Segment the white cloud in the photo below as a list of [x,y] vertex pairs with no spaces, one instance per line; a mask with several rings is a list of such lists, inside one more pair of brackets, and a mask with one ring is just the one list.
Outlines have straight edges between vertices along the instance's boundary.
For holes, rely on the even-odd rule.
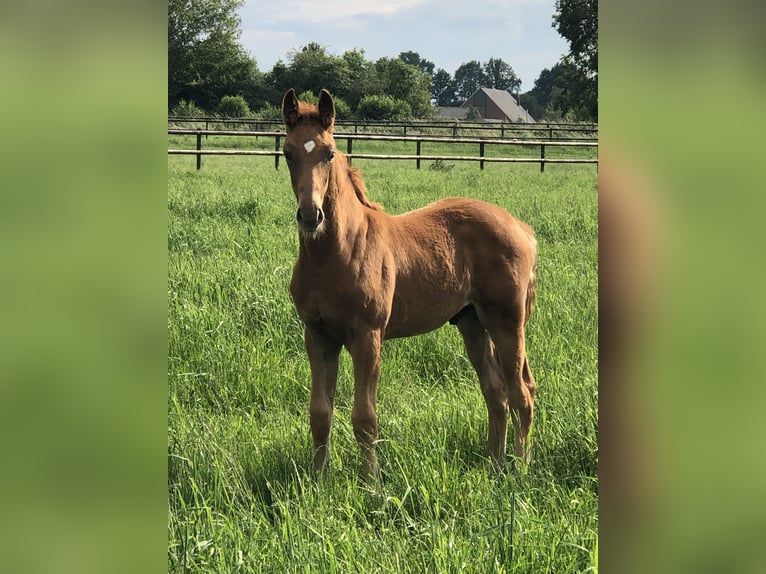
[[378,0],[374,3],[367,0],[323,0],[319,2],[312,0],[284,0],[276,3],[271,3],[266,11],[255,7],[256,2],[250,2],[240,11],[244,13],[252,10],[262,14],[264,23],[271,24],[295,23],[299,22],[306,23],[325,24],[330,22],[342,25],[359,16],[380,15],[388,16],[414,8],[428,0]]

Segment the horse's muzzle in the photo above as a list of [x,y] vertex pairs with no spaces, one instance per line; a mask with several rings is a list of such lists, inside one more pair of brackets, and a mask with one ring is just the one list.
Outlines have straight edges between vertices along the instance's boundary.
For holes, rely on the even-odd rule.
[[324,215],[321,208],[311,207],[299,208],[296,215],[297,222],[302,230],[308,232],[313,232],[317,230],[324,220]]

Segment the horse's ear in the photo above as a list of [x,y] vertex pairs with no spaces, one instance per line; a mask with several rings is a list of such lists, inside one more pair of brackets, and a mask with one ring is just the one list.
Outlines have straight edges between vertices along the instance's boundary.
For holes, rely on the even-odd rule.
[[318,105],[320,122],[327,129],[332,129],[334,124],[335,110],[333,99],[330,93],[326,89],[322,89],[320,93],[319,103]]
[[285,124],[288,130],[296,125],[298,118],[298,101],[294,89],[290,88],[284,95],[282,103],[282,113]]

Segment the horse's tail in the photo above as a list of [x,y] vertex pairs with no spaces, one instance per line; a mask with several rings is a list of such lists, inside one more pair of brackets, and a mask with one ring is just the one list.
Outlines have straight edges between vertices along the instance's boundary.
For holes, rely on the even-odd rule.
[[531,256],[531,265],[529,273],[529,279],[525,301],[526,310],[525,315],[525,326],[528,321],[533,311],[536,292],[536,277],[537,255],[537,241],[534,232],[530,226],[523,224],[523,228],[529,241]]

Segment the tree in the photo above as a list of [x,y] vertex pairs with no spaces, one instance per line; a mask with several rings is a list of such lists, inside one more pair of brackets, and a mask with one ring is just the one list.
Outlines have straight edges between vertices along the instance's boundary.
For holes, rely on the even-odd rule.
[[430,77],[420,72],[418,68],[399,59],[381,58],[374,63],[377,72],[383,83],[384,93],[391,96],[395,99],[406,102],[411,109],[411,113],[416,117],[424,117],[429,116],[432,110],[430,92]]
[[438,106],[456,106],[458,102],[455,90],[455,84],[451,75],[440,67],[433,76],[431,83],[431,96]]
[[[265,91],[272,95],[272,103],[278,104],[287,89],[294,88],[298,93],[307,92],[317,94],[324,87],[334,94],[337,109],[338,102],[345,102],[342,113],[348,116],[352,111],[357,112],[365,96],[390,96],[395,106],[388,101],[376,100],[367,103],[367,113],[375,116],[426,117],[432,113],[431,96],[431,76],[422,72],[422,68],[429,68],[429,63],[414,52],[406,52],[399,58],[381,58],[374,63],[366,59],[363,50],[349,50],[338,56],[328,53],[325,47],[316,42],[312,42],[288,54],[288,63],[279,60],[265,77]],[[406,61],[417,61],[417,66]]]
[[543,119],[545,112],[545,107],[541,105],[531,91],[526,93],[520,94],[519,99],[520,105],[526,109],[532,117],[538,120]]
[[456,95],[460,101],[465,101],[477,90],[488,85],[489,79],[486,75],[480,63],[474,60],[463,64],[455,71],[454,78]]
[[482,87],[490,87],[495,89],[506,90],[512,93],[517,93],[521,85],[521,81],[514,71],[511,66],[501,59],[497,58],[490,58],[484,65],[483,69],[487,80],[487,85]]
[[342,90],[333,92],[334,96],[340,96],[354,109],[358,106],[361,99],[366,95],[381,94],[383,90],[382,82],[377,74],[374,63],[366,59],[364,50],[355,49],[344,52],[342,56],[343,61],[348,73],[349,79],[348,85]]
[[563,78],[567,65],[560,62],[549,68],[543,69],[534,83],[533,89],[520,96],[521,103],[536,119],[547,119],[551,120],[560,119],[562,112],[560,101],[562,90]]
[[587,115],[596,120],[598,115],[598,99],[597,95],[598,73],[598,0],[556,0],[553,26],[569,43],[571,52],[563,58],[562,64],[569,64],[562,76],[562,88],[561,105],[565,112],[571,110],[581,115]]
[[417,52],[411,51],[399,53],[398,59],[419,69],[421,73],[431,76],[434,74],[435,64],[428,60],[421,58]]
[[168,107],[172,108],[182,99],[193,102],[208,110],[216,108],[223,95],[242,93],[249,90],[259,79],[259,73],[255,62],[238,43],[240,20],[236,10],[243,4],[243,0],[168,0]]
[[290,61],[287,71],[283,80],[285,84],[279,87],[282,92],[292,87],[299,93],[307,90],[319,94],[321,89],[325,88],[334,93],[344,93],[348,83],[347,68],[341,58],[327,53],[326,48],[315,42],[311,42],[298,50],[291,53],[288,57]]

